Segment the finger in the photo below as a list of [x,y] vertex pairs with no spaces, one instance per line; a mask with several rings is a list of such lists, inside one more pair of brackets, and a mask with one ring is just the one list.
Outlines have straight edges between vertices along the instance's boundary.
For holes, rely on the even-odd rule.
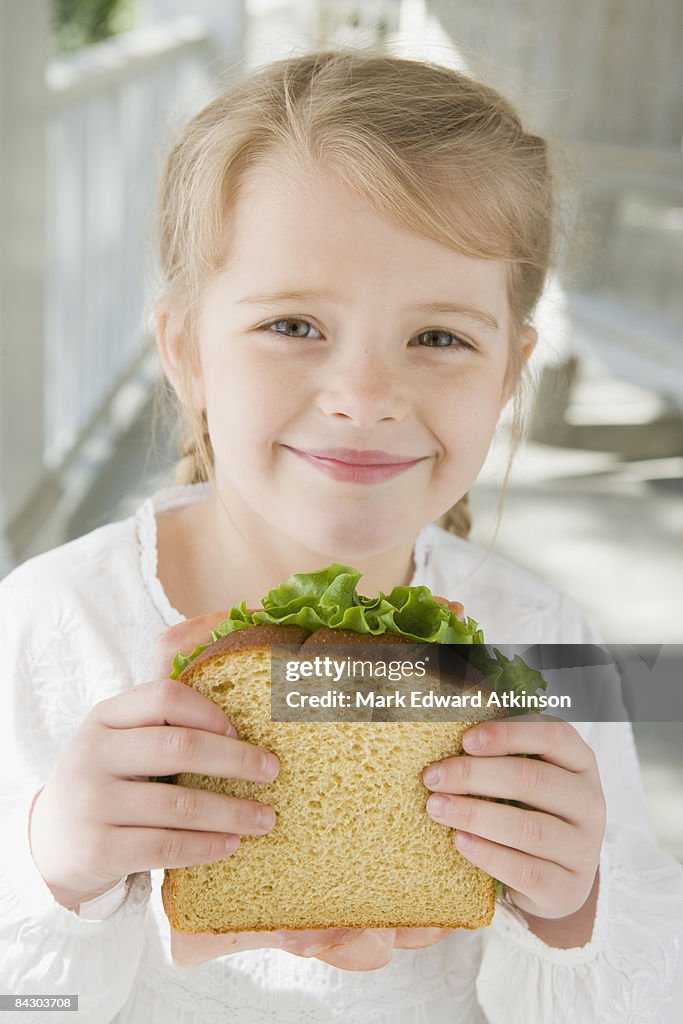
[[[178,868],[220,862],[233,855],[240,846],[240,836],[209,832],[117,826],[106,830],[107,841],[106,848],[97,851],[97,865],[108,874],[114,876],[163,868]],[[121,865],[125,865],[125,870],[121,871]]]
[[272,782],[279,771],[279,758],[264,747],[195,728],[169,726],[161,727],[157,726],[114,730],[103,729],[98,755],[98,766],[112,776],[127,778],[139,776],[166,776],[183,772],[189,772],[221,778],[234,778],[265,783]]
[[[522,753],[538,755],[544,760],[572,772],[585,772],[592,768],[595,760],[593,751],[570,723],[555,716],[538,714],[540,715],[521,716],[484,723],[467,730],[463,736],[463,746],[466,752],[476,756],[497,756]],[[476,742],[483,740],[483,745],[475,746]]]
[[561,819],[546,813],[523,809],[470,797],[440,794],[438,798],[445,801],[444,809],[435,814],[431,796],[427,804],[427,811],[435,821],[497,843],[547,860],[572,870],[580,865],[582,857],[578,830]]
[[463,622],[465,621],[464,610],[464,606],[462,603],[455,601],[449,601],[448,599],[435,595],[434,600],[441,604],[446,605],[449,609],[459,621]]
[[394,943],[394,948],[412,949],[425,948],[443,940],[453,929],[447,928],[397,928]]
[[540,760],[514,757],[478,757],[459,755],[436,763],[443,767],[442,779],[434,783],[423,780],[426,787],[434,792],[514,800],[528,807],[553,814],[570,822],[575,822],[577,813],[581,811],[581,797],[577,790],[577,782],[575,776],[561,768]]
[[510,890],[525,897],[537,904],[552,904],[557,898],[557,894],[570,889],[575,877],[574,872],[554,863],[465,832],[455,831],[452,837],[457,850],[469,861],[502,882]]
[[97,703],[90,711],[92,719],[112,729],[131,729],[136,727],[172,725],[209,731],[225,735],[229,727],[232,735],[237,735],[228,717],[218,705],[208,697],[179,681],[167,679],[160,679],[155,681],[145,682]]
[[230,615],[228,610],[190,618],[174,626],[159,634],[155,640],[153,659],[152,676],[160,678],[168,677],[172,669],[172,662],[176,653],[190,654],[195,647],[213,642],[211,632]]
[[117,780],[112,793],[113,799],[108,802],[107,823],[112,825],[143,826],[168,829],[196,830],[244,835],[263,835],[271,831],[277,822],[277,817],[271,807],[260,802],[180,785],[171,786],[160,783],[146,783]]
[[364,971],[375,970],[386,966],[392,960],[394,944],[395,929],[365,929],[357,938],[341,946],[335,947],[316,956],[324,962],[341,969],[356,971]]

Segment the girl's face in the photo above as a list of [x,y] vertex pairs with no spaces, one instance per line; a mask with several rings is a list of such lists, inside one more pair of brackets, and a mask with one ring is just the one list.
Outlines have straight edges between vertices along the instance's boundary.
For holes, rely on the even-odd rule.
[[[505,400],[504,379],[508,355],[508,319],[504,264],[465,257],[438,243],[416,236],[372,209],[331,173],[296,182],[270,165],[254,168],[230,220],[230,264],[208,285],[201,310],[199,336],[202,374],[196,385],[207,416],[214,453],[217,486],[225,504],[257,544],[259,531],[335,560],[357,561],[410,541],[423,525],[436,519],[458,501],[478,476]],[[332,449],[381,452],[415,462],[398,472],[350,470],[299,453]],[[536,333],[529,328],[524,355],[532,350]]]

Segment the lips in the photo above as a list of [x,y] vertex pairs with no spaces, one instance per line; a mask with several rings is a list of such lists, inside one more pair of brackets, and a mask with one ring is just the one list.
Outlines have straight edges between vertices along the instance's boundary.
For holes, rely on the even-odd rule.
[[[364,484],[378,483],[392,478],[409,470],[423,460],[424,456],[406,460],[406,456],[397,456],[390,453],[375,450],[325,449],[323,455],[314,454],[309,450],[301,450],[284,446],[288,450],[314,468],[336,481]],[[346,461],[351,458],[368,460],[364,462]],[[330,457],[330,452],[334,453],[336,457]]]
[[421,460],[422,456],[415,456],[395,454],[380,450],[357,450],[346,448],[335,448],[331,449],[292,449],[313,457],[351,465],[362,466],[391,465],[410,464]]

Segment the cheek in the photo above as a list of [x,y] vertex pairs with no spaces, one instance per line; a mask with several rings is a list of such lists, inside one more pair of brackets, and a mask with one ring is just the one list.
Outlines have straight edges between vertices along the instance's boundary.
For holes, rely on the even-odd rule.
[[486,382],[474,375],[469,375],[469,380],[461,379],[450,389],[444,401],[434,401],[434,414],[430,424],[442,450],[442,456],[434,468],[433,484],[439,496],[440,507],[451,507],[454,495],[460,496],[468,491],[477,479],[486,458],[499,417],[500,399],[499,381],[490,379]]
[[[232,359],[223,363],[208,363],[205,369],[206,392],[210,418],[223,427],[218,432],[217,440],[220,444],[220,434],[232,425],[244,439],[268,436],[289,414],[298,397],[296,389],[286,382],[286,374],[273,372],[272,368],[252,359]],[[234,443],[234,435],[227,438],[228,443]]]
[[448,452],[462,455],[467,451],[475,452],[488,447],[500,414],[502,387],[502,377],[497,374],[470,373],[449,382],[433,397],[433,429]]

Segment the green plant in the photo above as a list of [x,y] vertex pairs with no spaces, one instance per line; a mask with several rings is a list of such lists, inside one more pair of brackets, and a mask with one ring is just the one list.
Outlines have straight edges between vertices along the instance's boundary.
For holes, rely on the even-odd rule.
[[137,0],[53,0],[52,9],[52,36],[53,52],[57,55],[73,52],[86,46],[94,44],[131,29],[135,26],[137,11]]

